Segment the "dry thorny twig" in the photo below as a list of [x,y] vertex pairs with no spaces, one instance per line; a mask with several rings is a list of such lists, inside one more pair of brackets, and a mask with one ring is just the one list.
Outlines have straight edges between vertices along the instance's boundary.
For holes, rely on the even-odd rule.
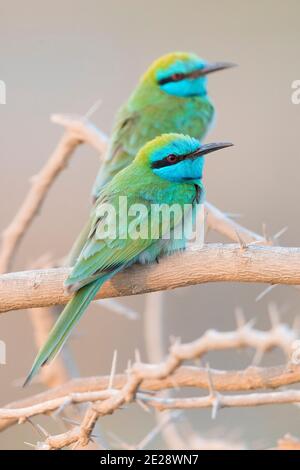
[[[10,424],[7,420],[22,422],[39,414],[47,414],[56,410],[61,411],[70,404],[90,403],[81,423],[65,433],[55,436],[46,436],[45,440],[37,444],[38,449],[57,449],[74,444],[84,446],[88,444],[98,418],[110,414],[134,401],[161,410],[179,408],[181,409],[211,407],[214,418],[221,407],[251,406],[300,402],[300,391],[288,389],[276,391],[258,392],[257,390],[272,388],[279,388],[299,380],[300,366],[293,362],[298,361],[299,349],[295,352],[292,347],[298,337],[298,332],[272,318],[272,325],[269,331],[256,330],[251,323],[246,323],[239,312],[236,330],[228,332],[208,331],[197,340],[191,343],[181,344],[179,340],[174,341],[165,360],[158,364],[147,364],[140,362],[139,353],[133,365],[129,365],[123,381],[115,375],[116,367],[116,354],[114,356],[111,374],[101,388],[91,389],[89,381],[77,391],[55,396],[55,388],[50,399],[23,407],[6,408],[0,409],[0,418]],[[220,372],[204,368],[193,367],[184,374],[176,374],[184,361],[199,359],[209,352],[224,349],[235,349],[251,347],[255,350],[254,361],[259,360],[265,352],[275,347],[281,348],[290,362],[286,366],[281,368],[281,373],[278,377],[272,368],[262,368],[252,367],[242,372]],[[153,391],[171,388],[177,389],[188,385],[207,389],[210,394],[202,397],[180,398],[159,397]],[[222,390],[247,391],[241,395],[235,394],[222,394]],[[202,383],[195,379],[197,372],[202,378]],[[255,394],[248,391],[255,390]],[[119,382],[117,389],[115,383]]]

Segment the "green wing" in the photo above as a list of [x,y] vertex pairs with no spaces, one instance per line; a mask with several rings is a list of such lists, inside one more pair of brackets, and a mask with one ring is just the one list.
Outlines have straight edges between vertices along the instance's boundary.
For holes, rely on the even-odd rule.
[[131,163],[136,153],[136,147],[132,141],[137,130],[139,119],[139,114],[129,109],[128,105],[124,105],[117,114],[116,123],[113,129],[110,146],[106,158],[101,166],[96,178],[92,191],[92,195],[94,200],[98,198],[102,187],[109,181],[121,170]]
[[[90,231],[88,235],[87,240],[69,277],[66,281],[66,287],[71,291],[75,291],[98,278],[109,274],[109,273],[134,263],[137,259],[139,255],[151,247],[163,235],[161,232],[162,228],[160,219],[157,213],[159,210],[159,205],[153,206],[150,198],[145,199],[141,194],[126,194],[128,207],[131,207],[133,203],[138,207],[142,206],[143,210],[132,216],[128,216],[127,212],[120,210],[119,203],[119,197],[123,194],[116,191],[108,198],[104,193],[99,198],[96,206],[93,211]],[[178,215],[172,222],[172,226],[180,222]],[[139,233],[143,233],[143,237],[136,236],[136,229],[138,228]],[[107,203],[113,210],[106,212]],[[109,232],[105,229],[109,227]]]

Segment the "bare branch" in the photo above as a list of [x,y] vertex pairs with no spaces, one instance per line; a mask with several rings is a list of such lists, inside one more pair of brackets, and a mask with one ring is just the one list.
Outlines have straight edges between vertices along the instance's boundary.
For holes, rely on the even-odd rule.
[[268,405],[279,404],[283,404],[300,403],[300,390],[287,390],[285,391],[245,394],[241,395],[222,395],[218,393],[217,397],[211,394],[204,397],[180,398],[168,398],[150,397],[146,395],[139,394],[139,398],[145,401],[148,406],[152,406],[160,411],[178,409],[189,409],[214,408],[217,399],[218,408],[233,407],[248,407]]
[[261,244],[271,244],[264,237],[242,226],[214,206],[208,202],[205,202],[205,207],[207,211],[207,216],[206,223],[208,229],[213,230],[221,234],[230,240],[238,243],[241,238],[245,244],[253,242],[258,242]]
[[[300,248],[289,248],[265,246],[251,246],[244,250],[236,245],[209,244],[200,249],[190,248],[183,254],[179,254],[163,258],[159,264],[142,266],[136,265],[118,274],[110,281],[105,284],[97,298],[103,298],[139,294],[147,292],[172,289],[201,283],[221,281],[248,282],[279,284],[300,284]],[[47,306],[66,303],[71,297],[64,293],[63,283],[70,271],[67,267],[54,269],[29,271],[5,274],[0,277],[0,295],[1,301],[0,312],[25,308]],[[179,272],[178,264],[182,265]]]
[[[143,364],[139,361],[129,370],[129,374],[115,375],[113,379],[113,391],[108,389],[111,383],[111,376],[105,377],[93,377],[82,379],[74,379],[61,386],[21,401],[13,403],[0,410],[0,431],[15,423],[17,418],[27,418],[36,414],[50,412],[72,403],[79,403],[90,401],[112,399],[119,398],[116,391],[120,390],[128,392],[127,386],[136,379],[135,375],[138,374],[138,387],[144,391],[158,391],[181,387],[193,387],[206,389],[210,387],[207,369],[192,367],[179,367],[183,361],[201,357],[210,351],[241,347],[252,347],[266,350],[272,347],[279,346],[287,354],[292,354],[296,333],[286,325],[279,324],[269,331],[257,330],[246,324],[235,331],[229,332],[219,332],[210,330],[197,340],[191,343],[183,344],[176,343],[171,346],[169,355],[166,360],[157,365]],[[300,365],[294,364],[284,366],[265,368],[251,367],[242,371],[220,371],[211,369],[210,374],[215,391],[244,391],[275,388],[296,383],[300,380]],[[121,406],[124,395],[122,395],[121,402],[115,407]]]
[[78,117],[76,119],[59,115],[53,115],[52,121],[60,124],[65,127],[65,131],[55,150],[38,174],[33,177],[31,181],[31,187],[19,210],[10,224],[5,230],[2,235],[2,243],[0,253],[0,272],[5,272],[9,270],[19,244],[23,236],[30,225],[34,217],[38,214],[48,192],[58,175],[67,165],[76,147],[83,142],[90,143],[98,152],[102,152],[106,146],[105,137],[90,123],[86,120]]

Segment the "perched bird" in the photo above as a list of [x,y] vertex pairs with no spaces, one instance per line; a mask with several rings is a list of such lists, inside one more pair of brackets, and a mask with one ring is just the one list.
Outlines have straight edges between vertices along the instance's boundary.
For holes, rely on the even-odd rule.
[[163,56],[155,61],[141,78],[139,83],[127,102],[120,110],[117,115],[111,138],[111,142],[104,162],[100,169],[92,191],[93,196],[96,200],[103,185],[108,181],[119,171],[128,165],[133,160],[139,149],[149,141],[157,136],[165,133],[178,132],[192,136],[201,141],[205,136],[214,118],[214,107],[207,93],[207,75],[233,66],[235,64],[224,62],[208,63],[193,53],[174,52]]
[[[136,262],[144,263],[153,261],[163,254],[185,248],[185,235],[174,237],[179,225],[186,224],[185,217],[187,211],[195,214],[199,203],[203,200],[204,192],[202,177],[205,154],[233,145],[229,143],[216,143],[201,145],[199,141],[191,137],[174,133],[160,136],[147,143],[137,154],[133,162],[115,176],[102,188],[95,207],[91,215],[90,228],[86,242],[65,284],[66,289],[74,294],[73,298],[69,301],[50,333],[47,341],[38,354],[24,385],[38,372],[39,368],[54,358],[64,344],[73,327],[78,321],[105,281],[111,278],[118,272]],[[179,209],[165,222],[160,215],[161,207],[171,207],[175,204]],[[192,230],[191,217],[187,217],[188,230]],[[126,210],[122,209],[121,198],[126,198]],[[130,211],[134,207],[136,211]]]
[[[155,61],[141,78],[139,83],[127,102],[118,112],[112,134],[108,151],[96,179],[92,192],[93,200],[97,200],[103,186],[121,170],[131,163],[140,148],[153,138],[164,133],[178,132],[189,135],[201,141],[205,136],[213,121],[214,115],[214,107],[207,93],[207,74],[231,67],[236,64],[224,62],[209,63],[200,58],[196,54],[180,52],[174,52],[163,56]],[[88,223],[76,240],[68,259],[68,264],[72,266],[75,262],[85,242],[90,228]]]

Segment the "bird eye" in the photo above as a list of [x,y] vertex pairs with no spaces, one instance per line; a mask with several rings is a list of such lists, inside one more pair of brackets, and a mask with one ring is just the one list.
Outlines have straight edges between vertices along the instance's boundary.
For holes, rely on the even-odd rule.
[[173,164],[177,162],[178,161],[178,157],[175,155],[172,154],[170,155],[167,157],[166,156],[166,161],[171,164]]
[[174,74],[173,74],[171,78],[172,78],[173,81],[179,81],[183,79],[184,75],[181,73],[176,73]]

